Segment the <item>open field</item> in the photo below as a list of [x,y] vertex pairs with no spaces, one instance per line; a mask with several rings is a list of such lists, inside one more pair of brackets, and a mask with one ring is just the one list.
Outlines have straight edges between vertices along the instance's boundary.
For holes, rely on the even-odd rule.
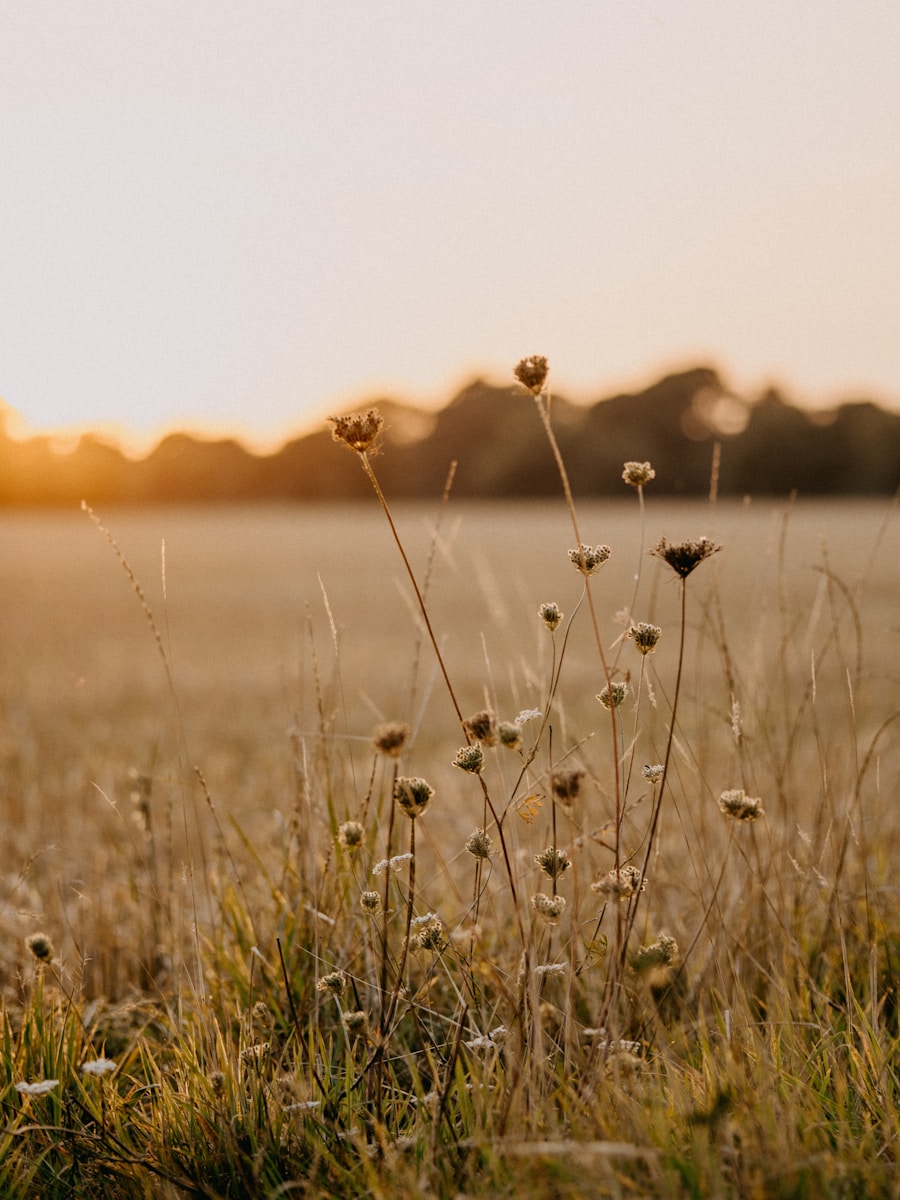
[[[378,503],[340,508],[161,508],[99,512],[128,567],[85,512],[0,514],[0,797],[4,835],[0,921],[7,949],[0,975],[10,1014],[4,1122],[66,1125],[56,1093],[19,1103],[16,1079],[64,1075],[66,1055],[109,1054],[118,1068],[104,1095],[118,1115],[104,1154],[60,1148],[61,1134],[30,1134],[40,1194],[77,1194],[99,1178],[127,1194],[274,1195],[283,1181],[311,1180],[299,1194],[380,1194],[389,1176],[411,1195],[480,1194],[736,1196],[895,1196],[900,751],[900,519],[886,502],[656,503],[650,491],[643,527],[636,499],[579,507],[581,538],[613,549],[590,586],[609,675],[630,688],[614,720],[595,698],[607,681],[586,603],[563,638],[584,587],[566,552],[575,543],[565,505],[403,506],[395,512],[461,712],[550,713],[521,723],[525,745],[540,732],[534,756],[488,746],[481,776],[452,765],[464,735]],[[387,720],[412,726],[399,774],[427,778],[436,795],[421,819],[389,818],[394,760],[372,754],[372,728]],[[687,621],[674,731],[682,582],[649,547],[706,535],[723,548],[685,581]],[[385,886],[376,861],[406,851],[412,825],[417,884],[401,869],[386,893],[392,926],[360,915],[359,892]],[[54,1062],[29,1057],[40,1003],[82,1013],[81,1034],[59,1033]],[[257,1044],[245,1014],[264,1001],[279,1063],[241,1083],[240,1054]],[[646,892],[615,909],[592,885],[625,860],[645,866]],[[183,1116],[166,1113],[171,1154],[153,1141],[156,1101],[141,1096],[169,1073]],[[736,788],[761,799],[765,817],[735,823],[719,811],[720,794]],[[34,1194],[11,1135],[0,1146],[7,1195]],[[625,614],[663,629],[658,648],[644,660],[627,638]],[[435,913],[443,925],[430,957],[410,951],[412,923]],[[679,953],[642,976],[631,955],[671,935]],[[549,846],[565,851],[572,869],[543,882],[533,857]],[[23,939],[42,930],[56,943],[52,969],[33,962]],[[554,803],[553,772],[583,770],[573,802]],[[346,971],[354,995],[333,999],[315,985],[332,970]],[[543,887],[567,904],[544,925],[529,898]],[[368,1042],[347,1035],[337,1010],[367,1012]],[[365,828],[358,853],[336,844],[338,825],[350,819]],[[463,849],[474,827],[494,837],[489,860]],[[665,797],[642,775],[643,764],[666,764]],[[552,636],[537,614],[551,600],[565,615]],[[273,1075],[294,1099],[272,1117]],[[572,1163],[573,1139],[591,1160],[590,1184]],[[245,1141],[213,1136],[239,1112]],[[294,995],[286,997],[277,939],[283,944]]]

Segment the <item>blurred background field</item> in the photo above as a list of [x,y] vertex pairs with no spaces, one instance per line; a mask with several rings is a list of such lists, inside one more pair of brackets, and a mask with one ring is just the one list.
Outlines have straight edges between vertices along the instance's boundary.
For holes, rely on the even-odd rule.
[[[212,818],[193,769],[199,768],[248,881],[260,871],[250,855],[278,846],[298,799],[298,772],[344,770],[326,787],[341,815],[353,815],[371,770],[370,732],[380,720],[408,720],[417,734],[406,770],[429,777],[441,798],[427,824],[437,861],[480,820],[480,802],[450,765],[461,733],[427,643],[421,644],[408,582],[374,497],[371,503],[329,507],[219,507],[115,509],[98,513],[139,581],[171,669],[171,687],[153,631],[125,571],[101,531],[81,511],[7,512],[0,517],[2,680],[3,919],[17,936],[40,924],[68,931],[87,959],[85,984],[107,992],[123,988],[131,970],[121,958],[149,953],[128,931],[128,913],[142,911],[133,866],[148,851],[137,835],[129,798],[135,770],[151,780],[158,851],[173,889],[184,897],[208,850]],[[763,798],[782,867],[802,852],[823,872],[829,835],[851,815],[858,844],[853,773],[879,725],[898,707],[900,527],[883,501],[655,502],[650,495],[643,538],[636,502],[593,502],[580,508],[582,540],[609,543],[614,554],[592,584],[604,640],[613,660],[639,566],[640,588],[632,616],[664,628],[650,680],[660,711],[644,710],[635,762],[661,762],[677,651],[678,588],[676,578],[647,550],[659,540],[712,536],[724,549],[690,580],[686,671],[672,787],[685,806],[671,832],[677,842],[701,837],[721,789],[742,786]],[[398,507],[396,521],[421,581],[430,574],[430,615],[464,712],[491,705],[502,720],[544,704],[551,653],[537,607],[550,599],[572,613],[582,587],[565,554],[574,541],[564,507],[542,503],[454,504],[443,511],[419,503]],[[553,758],[582,763],[593,783],[575,835],[607,820],[608,742],[598,737],[600,673],[584,610],[568,645],[553,723]],[[889,729],[876,747],[863,794],[876,877],[898,845],[896,730]],[[620,674],[637,670],[630,643],[618,658]]]

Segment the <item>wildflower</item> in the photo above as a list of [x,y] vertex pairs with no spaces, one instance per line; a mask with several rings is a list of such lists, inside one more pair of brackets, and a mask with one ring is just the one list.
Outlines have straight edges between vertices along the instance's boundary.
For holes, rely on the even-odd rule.
[[51,1079],[47,1079],[31,1083],[22,1081],[15,1084],[15,1088],[20,1094],[30,1096],[38,1096],[46,1094],[59,1085],[59,1080]]
[[433,789],[424,779],[416,777],[410,778],[400,777],[395,781],[394,790],[394,797],[400,807],[411,819],[415,819],[425,811],[434,793]]
[[259,1067],[269,1056],[271,1047],[270,1042],[266,1041],[260,1043],[254,1044],[247,1047],[240,1053],[240,1059],[243,1064],[249,1066],[255,1066]]
[[55,949],[52,940],[43,932],[30,935],[25,939],[25,944],[27,948],[38,962],[48,963],[52,961],[55,953]]
[[82,1064],[81,1070],[86,1074],[98,1076],[102,1076],[116,1069],[118,1063],[108,1058],[103,1057],[86,1062]]
[[411,727],[406,723],[390,722],[377,726],[373,733],[373,743],[376,750],[384,755],[396,758],[400,755],[412,733]]
[[563,614],[557,603],[552,602],[541,603],[539,610],[539,616],[546,627],[552,632],[558,627],[563,618]]
[[654,651],[662,632],[660,627],[645,622],[641,622],[635,625],[631,625],[627,632],[626,636],[634,641],[636,647],[642,655],[646,655]]
[[413,949],[440,952],[446,944],[441,921],[432,915],[427,922],[412,939],[411,944]]
[[378,440],[384,425],[384,419],[374,407],[363,414],[351,414],[327,418],[333,425],[333,439],[344,444],[359,454],[364,454],[370,451],[376,454]]
[[642,772],[645,778],[653,784],[658,783],[662,778],[666,769],[663,764],[655,764],[653,765],[644,765]]
[[357,848],[363,843],[365,832],[363,825],[359,822],[354,820],[349,820],[340,824],[338,828],[338,840],[341,846],[348,850],[352,850]]
[[698,564],[720,550],[721,546],[717,545],[704,536],[695,541],[687,541],[675,544],[667,542],[664,536],[651,553],[663,559],[682,579],[686,579]]
[[479,859],[489,859],[493,853],[494,849],[493,839],[489,836],[483,828],[476,828],[469,836],[465,843],[465,850],[473,856]]
[[578,798],[581,792],[582,781],[585,774],[584,770],[576,768],[556,771],[551,774],[550,781],[550,786],[555,800],[565,804],[570,804]]
[[366,1032],[368,1023],[368,1017],[366,1012],[361,1010],[347,1012],[342,1015],[342,1021],[349,1034],[360,1036]]
[[555,895],[551,898],[543,893],[536,893],[531,898],[531,903],[535,913],[551,926],[557,924],[566,906],[566,901],[564,897]]
[[479,1049],[496,1049],[507,1033],[506,1026],[500,1025],[486,1034],[477,1036],[465,1042],[465,1046],[470,1050]]
[[373,875],[379,875],[386,871],[399,871],[402,864],[412,859],[412,854],[408,852],[382,860],[373,867],[372,872]]
[[511,750],[518,750],[522,743],[522,732],[518,722],[500,722],[497,727],[497,732],[499,743],[503,746]]
[[586,576],[594,575],[607,560],[611,553],[611,548],[607,545],[590,546],[580,543],[577,549],[570,549],[568,553],[571,561],[580,572]]
[[622,477],[625,482],[636,489],[655,478],[655,471],[649,462],[641,462],[629,461],[624,464]]
[[463,725],[468,735],[481,744],[489,746],[496,746],[498,739],[495,715],[491,710],[487,709],[478,712],[464,721]]
[[258,1001],[252,1007],[249,1012],[249,1020],[250,1024],[262,1029],[271,1029],[274,1025],[274,1016],[264,1001]]
[[339,970],[335,970],[319,978],[316,986],[316,990],[322,992],[328,992],[336,997],[341,996],[345,990],[347,985],[347,978],[343,971]]
[[521,725],[531,720],[541,718],[543,714],[541,710],[537,709],[525,709],[520,712],[515,719],[516,725]]
[[676,961],[678,954],[678,946],[676,940],[667,934],[660,934],[655,942],[648,946],[642,947],[631,956],[631,964],[634,970],[639,973],[643,973],[671,966]]
[[607,710],[611,710],[620,706],[623,702],[627,694],[627,684],[623,681],[614,681],[609,684],[598,694],[597,698]]
[[477,744],[460,747],[452,764],[469,773],[479,774],[483,768],[484,762],[484,757],[481,745]]
[[639,869],[631,865],[625,865],[618,869],[612,868],[608,874],[591,885],[591,890],[612,899],[627,900],[645,889],[646,882]]
[[760,798],[749,797],[743,789],[734,789],[722,792],[719,802],[719,806],[723,814],[740,821],[752,821],[765,814]]
[[360,905],[363,910],[371,915],[376,915],[382,910],[382,896],[376,891],[364,891],[360,897]]
[[529,391],[536,396],[540,395],[545,383],[549,369],[547,357],[534,355],[521,360],[514,369],[514,374],[517,380]]
[[540,868],[542,872],[554,881],[570,868],[571,862],[567,852],[552,845],[540,853],[534,856],[534,862]]

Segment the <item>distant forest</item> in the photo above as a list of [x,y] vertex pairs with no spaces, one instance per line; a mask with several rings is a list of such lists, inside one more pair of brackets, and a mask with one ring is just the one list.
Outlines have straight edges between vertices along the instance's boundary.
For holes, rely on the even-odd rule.
[[[700,367],[664,377],[645,390],[578,406],[554,396],[551,417],[576,496],[622,494],[621,470],[625,460],[650,461],[656,470],[655,493],[687,496],[708,494],[715,460],[719,495],[771,494],[840,495],[893,494],[900,486],[900,416],[867,401],[849,402],[827,412],[806,412],[772,390],[751,401],[734,395],[712,368]],[[368,496],[370,487],[353,455],[332,440],[329,425],[289,441],[271,455],[256,455],[235,440],[207,441],[181,432],[166,437],[142,460],[129,459],[114,444],[93,435],[82,437],[74,449],[61,453],[47,437],[15,442],[0,425],[0,505],[48,505],[216,501],[334,501]],[[556,497],[560,483],[531,398],[515,385],[501,388],[476,379],[434,414],[381,399],[357,407],[378,406],[387,423],[377,470],[384,489],[393,498],[422,498],[440,495],[452,461],[458,464],[452,491],[457,498]]]

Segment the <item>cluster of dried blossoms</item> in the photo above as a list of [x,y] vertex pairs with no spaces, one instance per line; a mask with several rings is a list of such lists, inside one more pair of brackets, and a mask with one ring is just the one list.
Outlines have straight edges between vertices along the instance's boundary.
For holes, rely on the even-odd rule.
[[720,797],[719,806],[724,815],[739,821],[752,821],[764,815],[761,799],[757,797],[749,797],[743,789],[725,790]]

